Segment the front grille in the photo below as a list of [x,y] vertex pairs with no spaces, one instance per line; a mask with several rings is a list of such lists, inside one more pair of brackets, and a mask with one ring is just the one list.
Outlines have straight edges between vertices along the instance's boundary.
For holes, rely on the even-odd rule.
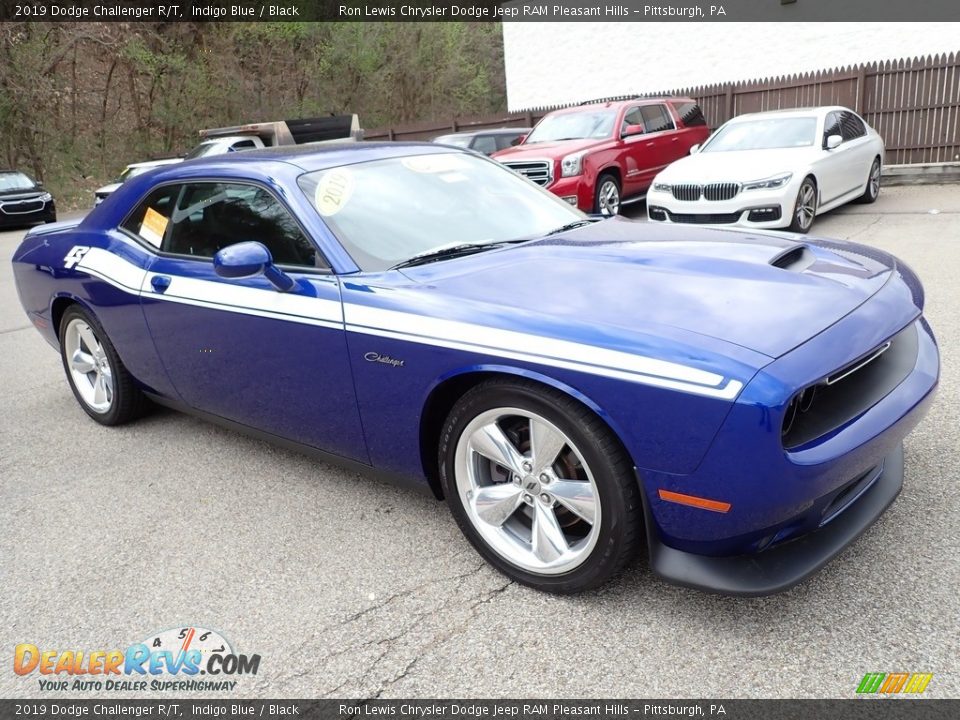
[[691,202],[700,200],[702,198],[708,201],[721,201],[733,199],[739,192],[740,187],[738,183],[727,182],[723,183],[711,183],[703,185],[695,184],[674,184],[671,189],[673,197],[678,200]]
[[552,174],[553,166],[552,162],[546,161],[515,161],[511,162],[505,162],[504,165],[514,171],[526,177],[541,186],[548,186],[553,180]]
[[730,213],[694,214],[674,213],[670,212],[669,217],[672,222],[686,224],[732,224],[738,222],[741,212]]
[[790,450],[818,440],[859,417],[894,390],[910,373],[915,366],[919,345],[917,326],[915,322],[872,351],[798,392],[785,408],[781,434],[784,448]]
[[740,189],[739,183],[713,183],[705,185],[703,189],[704,198],[709,201],[721,201],[731,199],[737,195]]
[[672,186],[672,193],[674,198],[681,201],[696,201],[700,199],[703,189],[701,185],[691,184],[677,184]]
[[40,200],[30,200],[26,201],[0,203],[0,210],[6,214],[22,214],[34,212],[42,210],[44,206],[44,202]]

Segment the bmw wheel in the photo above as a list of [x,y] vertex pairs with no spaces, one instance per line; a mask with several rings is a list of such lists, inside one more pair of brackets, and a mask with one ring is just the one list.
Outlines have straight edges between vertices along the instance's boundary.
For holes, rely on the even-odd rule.
[[604,583],[635,556],[641,537],[642,518],[638,483],[626,454],[613,434],[588,408],[560,392],[526,381],[486,381],[463,396],[452,410],[443,429],[440,450],[441,476],[448,503],[462,531],[482,556],[510,578],[544,591],[559,593],[575,593]]
[[87,312],[74,304],[64,312],[60,325],[60,339],[61,357],[68,381],[76,398],[86,413],[97,422],[106,425],[118,425],[129,421],[140,415],[145,405],[146,399],[123,364],[99,323]]
[[617,179],[614,175],[607,173],[600,176],[597,182],[595,202],[595,212],[605,216],[613,216],[619,214],[621,201],[620,200],[620,185]]
[[792,220],[788,230],[798,233],[806,233],[810,230],[817,212],[817,187],[812,177],[807,177],[803,181],[798,192]]
[[868,181],[863,194],[856,201],[864,204],[870,204],[875,202],[879,195],[881,183],[881,163],[879,157],[874,159],[869,172]]

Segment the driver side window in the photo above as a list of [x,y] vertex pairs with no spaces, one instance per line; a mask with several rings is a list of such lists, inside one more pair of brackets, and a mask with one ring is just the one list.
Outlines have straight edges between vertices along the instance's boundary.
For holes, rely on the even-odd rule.
[[824,131],[822,141],[822,147],[827,148],[827,139],[832,135],[838,135],[842,136],[840,118],[838,112],[832,112],[827,115],[824,126]]
[[311,267],[326,267],[309,238],[305,236],[291,214],[266,190],[258,186],[235,183],[207,183],[185,184],[170,217],[170,227],[164,237],[161,250],[174,254],[210,258],[223,248],[242,241],[257,241],[267,246],[276,264]]
[[639,107],[634,107],[630,109],[625,114],[621,128],[621,133],[625,132],[627,127],[633,125],[643,125],[643,120],[640,109]]

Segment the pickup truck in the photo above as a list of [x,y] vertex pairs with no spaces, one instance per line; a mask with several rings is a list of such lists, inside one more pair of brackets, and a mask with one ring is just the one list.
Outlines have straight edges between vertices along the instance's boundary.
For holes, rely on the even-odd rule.
[[669,164],[688,154],[693,146],[701,144],[710,133],[700,108],[693,99],[672,97],[593,102],[548,113],[517,146],[494,153],[493,158],[557,195],[570,204],[585,212],[612,215],[618,214],[622,205],[643,199],[655,176]]
[[364,138],[357,114],[349,114],[314,118],[246,124],[238,126],[200,130],[201,143],[188,154],[187,159],[243,150],[286,145],[313,143],[355,141]]
[[95,191],[95,205],[99,204],[117,189],[125,180],[159,166],[196,158],[252,149],[284,145],[331,142],[348,142],[362,140],[363,133],[356,113],[315,118],[257,123],[221,128],[200,130],[201,142],[183,157],[129,164],[117,179]]

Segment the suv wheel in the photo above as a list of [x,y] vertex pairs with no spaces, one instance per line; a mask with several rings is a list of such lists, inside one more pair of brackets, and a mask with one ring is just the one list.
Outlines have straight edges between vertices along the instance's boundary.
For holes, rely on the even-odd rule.
[[607,173],[601,175],[598,179],[595,198],[595,212],[605,216],[611,216],[619,214],[620,206],[620,183],[614,175]]

